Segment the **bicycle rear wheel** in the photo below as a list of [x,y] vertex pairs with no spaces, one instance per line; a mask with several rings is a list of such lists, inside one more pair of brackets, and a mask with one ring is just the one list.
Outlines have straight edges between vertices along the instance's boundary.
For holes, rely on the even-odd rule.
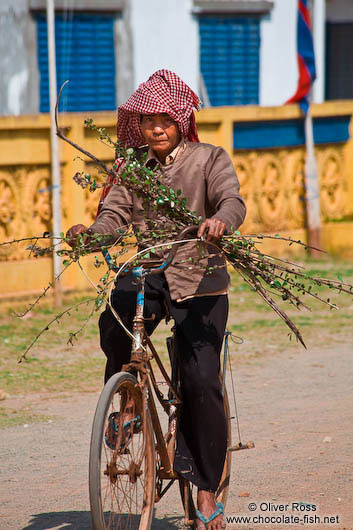
[[149,412],[144,404],[143,396],[135,377],[128,373],[121,372],[112,376],[106,384],[98,401],[92,429],[89,463],[89,485],[92,525],[94,530],[150,530],[153,511],[155,490],[155,453],[152,426]]

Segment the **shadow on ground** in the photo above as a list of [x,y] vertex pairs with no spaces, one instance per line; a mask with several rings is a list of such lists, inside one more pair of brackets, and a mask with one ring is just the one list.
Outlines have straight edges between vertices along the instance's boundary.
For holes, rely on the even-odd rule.
[[[32,520],[21,530],[48,530],[52,529],[69,530],[92,530],[90,512],[86,511],[69,511],[67,512],[51,512],[32,515]],[[153,519],[152,523],[151,530],[177,530],[181,528],[183,519],[182,517],[171,516],[160,519]],[[138,521],[135,527],[138,528]],[[135,528],[132,524],[131,528]]]

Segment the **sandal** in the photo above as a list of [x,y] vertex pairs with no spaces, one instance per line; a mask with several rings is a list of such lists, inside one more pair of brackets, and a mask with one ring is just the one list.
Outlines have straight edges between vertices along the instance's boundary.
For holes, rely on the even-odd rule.
[[[117,424],[120,416],[120,412],[112,412],[108,418],[108,425],[104,437],[105,442],[108,448],[115,451],[119,428]],[[142,427],[141,420],[139,415],[136,415],[136,417],[123,423],[123,434],[121,443],[119,451],[125,448],[132,436],[132,434],[136,434],[142,431]]]
[[[217,510],[207,518],[197,509],[196,510],[196,517],[204,524],[206,528],[207,524],[214,520],[218,515],[222,514],[223,517],[224,515],[224,508],[222,503],[220,502],[216,502]],[[225,527],[226,526],[222,527],[225,528]]]

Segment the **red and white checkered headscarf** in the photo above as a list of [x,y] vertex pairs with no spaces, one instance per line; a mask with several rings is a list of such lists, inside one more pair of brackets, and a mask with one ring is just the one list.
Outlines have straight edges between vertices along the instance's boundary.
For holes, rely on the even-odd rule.
[[199,142],[193,108],[194,106],[198,111],[202,103],[197,95],[181,80],[179,76],[169,70],[161,69],[154,73],[146,82],[141,84],[131,96],[126,103],[118,108],[118,115],[117,136],[124,147],[138,147],[146,143],[142,135],[140,125],[140,114],[151,114],[166,113],[174,120],[178,123],[180,132],[183,137],[193,142]]

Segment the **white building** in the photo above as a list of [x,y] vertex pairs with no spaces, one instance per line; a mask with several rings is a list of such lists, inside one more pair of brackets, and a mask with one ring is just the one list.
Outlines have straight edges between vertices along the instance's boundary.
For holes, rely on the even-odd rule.
[[[125,101],[134,89],[158,68],[167,68],[176,72],[211,105],[237,105],[242,104],[281,105],[294,94],[297,82],[296,29],[297,0],[55,0],[58,85],[70,78],[70,84],[63,101],[63,110],[81,111],[112,110]],[[49,111],[45,8],[47,0],[1,0],[0,8],[0,115],[15,115]],[[312,0],[314,37],[318,77],[313,90],[314,101],[319,102],[329,99],[353,99],[353,0]]]

